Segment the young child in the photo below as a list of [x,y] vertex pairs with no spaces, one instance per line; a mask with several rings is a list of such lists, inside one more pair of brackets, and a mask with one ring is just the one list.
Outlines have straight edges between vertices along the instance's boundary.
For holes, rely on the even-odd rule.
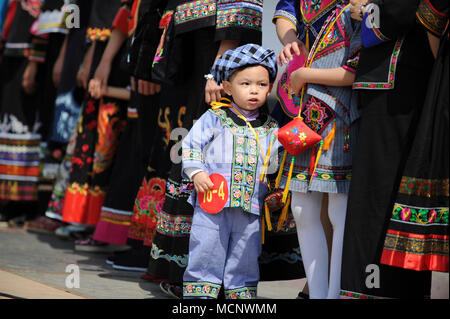
[[[323,137],[323,147],[318,145],[296,156],[289,185],[287,176],[291,166],[291,155],[286,157],[280,187],[289,189],[292,193],[291,208],[296,222],[300,248],[307,277],[311,299],[339,298],[342,251],[348,193],[350,184],[352,168],[352,154],[356,139],[356,127],[353,122],[359,117],[356,107],[356,100],[352,94],[352,86],[359,57],[360,39],[359,24],[351,19],[351,13],[348,6],[334,4],[334,11],[329,15],[311,48],[306,67],[302,67],[292,73],[290,77],[294,92],[300,97],[303,93],[301,116],[306,124]],[[328,216],[333,227],[333,234],[330,267],[328,272],[329,259],[326,238],[320,217],[323,193],[328,193]]]
[[[277,129],[277,122],[260,110],[270,93],[277,73],[276,55],[273,51],[254,44],[247,44],[236,49],[226,51],[211,69],[212,75],[218,84],[223,83],[223,90],[234,100],[230,104],[222,103],[210,103],[214,106],[200,117],[183,141],[183,174],[193,181],[195,190],[188,201],[194,206],[194,214],[190,236],[188,265],[184,275],[183,298],[217,298],[220,289],[223,284],[226,298],[255,298],[259,275],[258,257],[261,251],[261,224],[260,215],[263,205],[263,201],[268,189],[266,184],[259,179],[271,143],[276,140],[273,134]],[[196,195],[211,189],[214,185],[208,176],[213,173],[220,174],[225,178],[229,191],[229,196],[223,209],[217,214],[206,213],[201,207]]]

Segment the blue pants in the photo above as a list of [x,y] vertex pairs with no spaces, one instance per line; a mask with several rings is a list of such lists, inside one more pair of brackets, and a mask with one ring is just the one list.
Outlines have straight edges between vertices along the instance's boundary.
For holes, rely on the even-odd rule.
[[184,282],[183,293],[184,298],[217,298],[220,288],[223,282],[226,298],[255,298],[257,285],[259,280],[259,269],[258,258],[261,252],[261,225],[259,216],[243,212],[241,208],[225,208],[217,214],[208,214],[199,207],[195,208],[189,243],[189,258],[188,265],[183,278]]

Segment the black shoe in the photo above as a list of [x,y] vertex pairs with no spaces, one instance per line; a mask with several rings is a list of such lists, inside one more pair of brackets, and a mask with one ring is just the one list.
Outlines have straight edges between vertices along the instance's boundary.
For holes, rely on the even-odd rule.
[[301,292],[299,292],[297,297],[295,298],[298,299],[310,299],[309,295],[305,293]]
[[122,251],[116,251],[112,253],[114,254],[110,256],[106,259],[106,263],[110,265],[113,265],[118,257],[129,251],[130,250],[126,250]]
[[12,218],[8,220],[8,227],[13,228],[22,228],[27,220],[27,216],[25,215],[21,215]]
[[114,261],[113,267],[114,269],[132,271],[142,272],[146,272],[150,259],[150,254],[148,249],[144,249],[131,249],[125,252],[121,255],[116,257]]
[[167,282],[161,282],[160,285],[161,290],[168,295],[176,299],[182,299],[183,295],[183,290],[181,286],[170,284]]

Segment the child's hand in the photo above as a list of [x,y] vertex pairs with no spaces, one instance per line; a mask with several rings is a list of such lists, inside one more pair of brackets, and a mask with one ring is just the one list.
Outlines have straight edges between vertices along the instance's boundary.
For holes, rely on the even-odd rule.
[[202,192],[206,192],[214,187],[213,183],[206,172],[202,171],[197,173],[192,177],[192,178],[195,188],[198,193]]
[[301,41],[297,39],[296,41],[287,44],[281,51],[277,57],[277,61],[280,67],[284,64],[283,63],[287,65],[293,58],[293,54],[299,55],[303,54],[305,57],[309,54],[308,53],[305,46]]
[[106,95],[107,89],[107,87],[102,86],[100,80],[96,79],[91,79],[89,83],[88,93],[95,99],[99,99],[105,95]]
[[33,94],[36,90],[36,82],[35,80],[37,72],[37,63],[32,61],[29,61],[27,66],[24,72],[22,80],[22,86],[26,94]]
[[83,88],[85,89],[87,88],[87,84],[88,78],[89,75],[84,66],[80,66],[80,67],[77,73],[77,78],[76,78],[78,86]]
[[[99,92],[105,92],[107,87],[109,77],[111,70],[111,63],[102,60],[98,66],[93,77],[100,85]],[[96,99],[100,98],[103,94],[99,96],[95,96]]]
[[295,94],[299,95],[300,92],[304,85],[308,83],[305,76],[307,71],[307,68],[302,67],[291,73],[290,78],[291,82],[291,86]]

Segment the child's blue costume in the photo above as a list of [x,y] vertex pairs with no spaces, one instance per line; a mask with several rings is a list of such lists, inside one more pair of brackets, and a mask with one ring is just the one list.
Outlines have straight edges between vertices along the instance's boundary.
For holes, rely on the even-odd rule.
[[[193,192],[189,201],[195,208],[190,240],[189,263],[184,275],[184,295],[217,297],[218,289],[223,281],[227,297],[233,297],[237,292],[241,298],[255,297],[259,274],[258,257],[261,251],[261,233],[260,214],[264,197],[268,191],[267,186],[259,180],[263,163],[263,159],[257,140],[246,123],[228,108],[221,108],[216,110],[210,109],[197,121],[183,142],[183,172],[187,168],[200,168],[209,174],[214,173],[220,174],[226,179],[230,195],[224,209],[215,216],[204,212],[196,199],[197,194]],[[265,157],[271,140],[274,139],[273,150],[277,148],[278,143],[273,134],[278,128],[277,124],[269,115],[261,114],[250,123],[258,135]]]
[[[196,192],[192,192],[189,202],[195,207],[189,246],[189,261],[184,276],[184,298],[216,298],[223,283],[226,298],[255,298],[259,275],[258,257],[261,252],[261,223],[260,216],[264,198],[268,191],[267,185],[259,179],[272,140],[272,154],[276,154],[279,145],[274,133],[278,128],[277,122],[268,115],[261,112],[252,119],[234,103],[232,107],[213,108],[204,113],[194,125],[183,141],[183,174],[189,169],[200,169],[209,174],[220,174],[225,178],[229,191],[229,197],[223,210],[216,214],[208,214],[199,205]],[[216,62],[214,72],[217,80],[226,80],[231,74],[230,70],[253,64],[264,65],[268,67],[271,79],[276,75],[275,52],[251,44],[225,53],[221,60]],[[246,122],[236,113],[236,109],[246,118]],[[228,52],[233,55],[227,56]]]

